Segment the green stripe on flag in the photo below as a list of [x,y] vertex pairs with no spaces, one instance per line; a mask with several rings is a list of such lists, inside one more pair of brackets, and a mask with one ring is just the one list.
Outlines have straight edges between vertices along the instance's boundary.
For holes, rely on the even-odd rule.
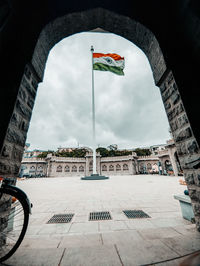
[[109,66],[102,63],[96,63],[93,65],[93,69],[96,70],[105,71],[109,71],[114,73],[118,75],[124,75],[124,73],[122,69],[118,67],[113,66]]

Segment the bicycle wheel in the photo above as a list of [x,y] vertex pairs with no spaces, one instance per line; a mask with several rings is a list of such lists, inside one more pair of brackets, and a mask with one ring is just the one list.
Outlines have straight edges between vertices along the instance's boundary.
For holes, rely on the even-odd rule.
[[0,262],[7,260],[14,253],[21,243],[24,237],[28,225],[29,215],[29,208],[27,203],[23,196],[8,188],[0,188]]

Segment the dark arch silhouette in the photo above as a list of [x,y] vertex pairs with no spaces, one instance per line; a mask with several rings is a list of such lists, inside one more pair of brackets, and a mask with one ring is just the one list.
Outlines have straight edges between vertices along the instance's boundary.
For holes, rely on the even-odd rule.
[[[80,2],[78,6],[73,2],[57,0],[39,1],[29,0],[29,10],[25,0],[19,1],[3,1],[2,10],[0,17],[0,54],[2,70],[1,75],[0,120],[1,129],[0,134],[0,175],[5,176],[16,176],[19,171],[24,146],[37,90],[38,83],[42,81],[45,65],[49,51],[55,44],[63,38],[79,32],[101,29],[117,34],[133,42],[144,51],[150,63],[156,85],[160,87],[162,98],[178,152],[178,156],[182,156],[181,165],[184,171],[186,181],[189,187],[193,185],[193,194],[191,198],[193,202],[197,225],[200,231],[200,220],[198,212],[200,205],[194,186],[198,186],[197,178],[200,169],[199,144],[200,137],[199,116],[199,99],[196,94],[199,90],[200,34],[200,4],[196,0],[186,1],[170,0],[166,1],[154,0],[150,1],[140,0],[117,2],[112,0],[104,1]],[[193,171],[193,176],[188,177],[191,170]]]

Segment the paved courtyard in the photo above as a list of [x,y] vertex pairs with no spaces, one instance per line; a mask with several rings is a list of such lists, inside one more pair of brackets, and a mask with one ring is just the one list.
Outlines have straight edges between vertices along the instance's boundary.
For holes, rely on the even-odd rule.
[[[194,224],[182,218],[179,202],[172,197],[176,194],[182,194],[187,187],[178,183],[179,177],[152,175],[136,175],[134,176],[112,176],[107,180],[100,180],[90,181],[80,180],[80,177],[50,178],[27,179],[22,181],[18,181],[17,185],[25,191],[33,204],[32,213],[27,233],[21,246],[14,256],[7,261],[6,265],[20,266],[39,265],[49,266],[54,265],[78,265],[91,266],[143,265],[178,265],[186,257],[182,257],[200,249],[200,235],[196,230]],[[48,220],[55,214],[63,214],[65,213],[75,213],[70,223],[61,224],[47,224]],[[113,219],[102,221],[89,221],[89,212],[109,211]],[[123,214],[122,210],[143,210],[151,218],[129,219]]]

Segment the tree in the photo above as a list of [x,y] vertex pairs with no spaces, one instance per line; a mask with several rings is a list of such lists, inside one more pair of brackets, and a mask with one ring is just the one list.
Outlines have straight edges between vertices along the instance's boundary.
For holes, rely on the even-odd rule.
[[149,149],[145,149],[137,148],[133,151],[136,152],[137,156],[147,156],[151,155],[151,151]]
[[49,153],[55,153],[53,151],[47,150],[49,151],[45,151],[38,155],[37,158],[46,158]]
[[109,155],[108,156],[109,152],[106,148],[102,147],[100,147],[96,149],[96,152],[99,152],[102,157],[108,157]]
[[101,147],[98,147],[96,151],[101,153],[99,154],[103,157],[111,157],[120,156],[124,156],[131,155],[132,153],[132,151],[123,150],[111,149],[109,150],[105,148]]
[[67,151],[57,152],[56,151],[55,156],[60,157],[74,157],[81,158],[85,157],[87,150],[83,148],[77,148],[71,151]]

